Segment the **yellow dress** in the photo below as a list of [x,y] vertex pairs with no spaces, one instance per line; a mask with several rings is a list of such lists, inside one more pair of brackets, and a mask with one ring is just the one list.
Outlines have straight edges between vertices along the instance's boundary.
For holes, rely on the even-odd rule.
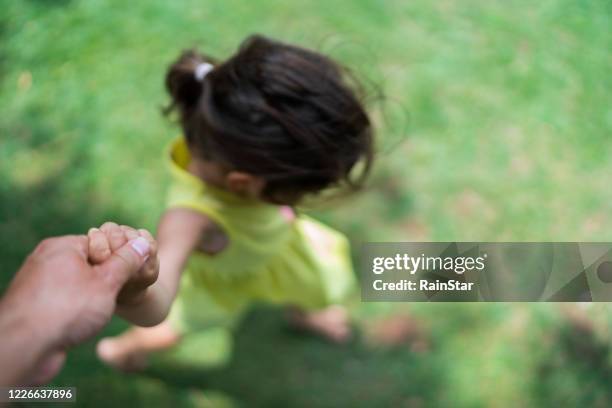
[[209,185],[186,170],[191,156],[183,138],[178,138],[171,144],[168,155],[172,180],[168,200],[168,208],[188,208],[206,215],[226,232],[230,244],[221,252],[212,256],[197,251],[192,253],[182,277],[179,292],[170,315],[170,323],[183,334],[213,327],[229,328],[249,305],[255,302],[298,306],[309,311],[342,302],[355,286],[355,279],[350,259],[349,244],[345,236],[307,216],[299,215],[292,219],[286,216],[286,208],[258,201],[247,200]]

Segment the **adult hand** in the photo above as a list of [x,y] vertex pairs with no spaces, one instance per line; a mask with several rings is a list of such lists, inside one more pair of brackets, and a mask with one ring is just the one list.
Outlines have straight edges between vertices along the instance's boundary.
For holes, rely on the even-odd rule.
[[63,365],[66,350],[90,338],[105,326],[113,314],[117,295],[125,282],[141,268],[150,250],[148,240],[129,241],[104,262],[93,266],[88,262],[88,238],[84,236],[67,236],[43,240],[27,259],[15,276],[0,303],[0,332],[2,336],[0,347],[0,385],[43,383],[51,379]]

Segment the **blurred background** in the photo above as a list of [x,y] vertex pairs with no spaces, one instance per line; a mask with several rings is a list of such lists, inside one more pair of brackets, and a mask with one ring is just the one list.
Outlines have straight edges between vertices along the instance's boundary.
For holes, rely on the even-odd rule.
[[[278,1],[201,0],[197,1],[25,0],[3,2],[0,13],[0,284],[2,291],[28,252],[45,236],[82,232],[107,220],[154,229],[163,207],[167,179],[161,150],[180,130],[159,114],[166,101],[162,82],[167,65],[182,49],[193,46],[221,58],[228,56],[248,34],[260,33],[327,53],[349,67],[364,84],[379,136],[377,166],[367,190],[355,196],[314,208],[311,213],[351,236],[357,261],[360,243],[368,241],[609,241],[612,224],[612,52],[612,4],[609,0],[503,1],[354,0]],[[97,362],[93,341],[75,350],[54,385],[77,386],[79,406],[149,406],[153,404],[204,407],[232,403],[252,407],[401,407],[612,406],[611,312],[606,305],[504,304],[417,304],[361,303],[354,301],[356,334],[347,346],[337,346],[292,332],[284,326],[281,310],[256,307],[239,328],[230,364],[212,368],[198,363],[205,347],[195,342],[180,355],[154,362],[147,372],[129,375],[117,373]],[[121,332],[127,325],[117,318],[104,333]]]

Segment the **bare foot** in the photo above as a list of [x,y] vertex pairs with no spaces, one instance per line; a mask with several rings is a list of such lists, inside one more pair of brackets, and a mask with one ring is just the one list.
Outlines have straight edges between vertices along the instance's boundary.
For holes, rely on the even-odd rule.
[[404,345],[408,345],[413,352],[418,353],[427,352],[430,348],[429,342],[426,329],[421,322],[409,315],[401,314],[372,320],[367,322],[364,327],[364,332],[366,340],[373,344],[391,347]]
[[99,358],[108,365],[120,371],[127,372],[136,372],[144,370],[147,366],[147,356],[145,352],[129,351],[129,350],[121,336],[111,338],[104,338],[97,344],[96,351]]
[[178,334],[173,330],[166,321],[157,326],[149,328],[136,327],[129,330],[118,336],[105,338],[99,342],[96,349],[98,357],[107,364],[121,371],[128,372],[142,371],[147,367],[148,361],[148,356],[151,352],[163,350],[171,347],[179,342],[180,338]]
[[319,311],[313,312],[308,312],[295,308],[288,309],[288,318],[290,323],[295,327],[311,332],[335,343],[344,343],[350,339],[351,335],[351,329],[349,323],[349,317],[345,308],[338,305],[333,305]]

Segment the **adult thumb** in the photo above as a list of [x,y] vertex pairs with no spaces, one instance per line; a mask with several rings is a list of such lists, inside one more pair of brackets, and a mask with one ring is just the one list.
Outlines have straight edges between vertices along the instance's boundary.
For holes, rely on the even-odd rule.
[[110,280],[111,284],[118,289],[122,287],[124,283],[140,269],[148,257],[151,250],[151,246],[148,240],[142,237],[138,237],[129,241],[113,253],[108,260],[94,267]]

